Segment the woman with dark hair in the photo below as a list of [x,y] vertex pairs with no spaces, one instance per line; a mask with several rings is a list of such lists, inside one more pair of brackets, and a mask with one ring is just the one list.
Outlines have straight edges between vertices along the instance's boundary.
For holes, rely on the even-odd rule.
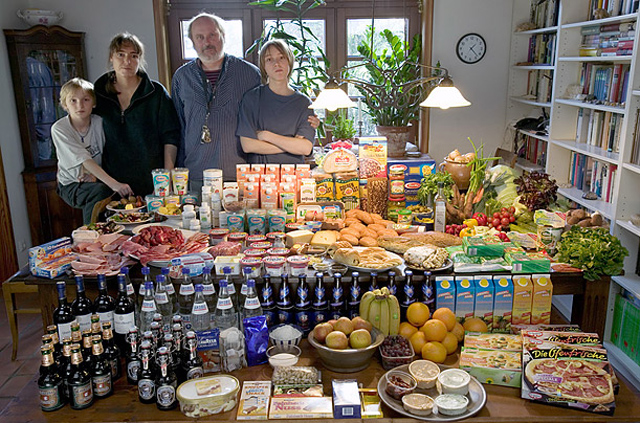
[[131,186],[135,194],[144,196],[153,192],[152,170],[158,168],[172,169],[175,165],[177,150],[180,140],[180,128],[175,108],[165,88],[158,82],[150,79],[144,69],[144,46],[135,35],[126,32],[115,35],[109,46],[109,62],[112,69],[100,77],[95,84],[97,102],[95,113],[102,117],[105,136],[105,143],[102,162],[104,170],[118,180]]

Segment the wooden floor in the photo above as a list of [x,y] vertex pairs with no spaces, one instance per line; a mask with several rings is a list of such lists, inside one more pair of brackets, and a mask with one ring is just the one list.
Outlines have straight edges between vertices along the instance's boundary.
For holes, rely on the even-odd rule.
[[[43,332],[41,315],[37,314],[26,314],[18,316],[19,338],[19,347],[16,361],[11,361],[12,341],[4,301],[0,301],[0,414],[27,384],[35,382],[33,377],[37,374],[40,363],[39,349]],[[36,298],[18,294],[18,307],[38,307]]]

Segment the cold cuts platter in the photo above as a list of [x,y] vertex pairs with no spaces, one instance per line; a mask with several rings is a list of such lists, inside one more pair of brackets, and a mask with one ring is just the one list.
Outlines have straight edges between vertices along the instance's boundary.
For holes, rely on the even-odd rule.
[[157,267],[163,267],[170,264],[171,259],[188,254],[201,252],[209,247],[209,238],[207,234],[174,228],[160,224],[148,224],[134,229],[134,235],[122,245],[123,253],[128,256],[140,261],[143,266],[150,265]]

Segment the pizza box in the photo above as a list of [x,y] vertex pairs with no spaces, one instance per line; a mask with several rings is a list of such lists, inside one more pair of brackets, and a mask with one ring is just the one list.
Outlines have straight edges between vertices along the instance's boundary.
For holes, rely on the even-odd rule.
[[518,335],[495,333],[465,332],[464,347],[498,350],[501,351],[509,351],[522,353],[522,337]]
[[483,349],[466,347],[462,347],[460,358],[460,368],[476,378],[482,383],[499,385],[520,388],[522,379],[521,362],[522,355],[521,352],[489,349]]

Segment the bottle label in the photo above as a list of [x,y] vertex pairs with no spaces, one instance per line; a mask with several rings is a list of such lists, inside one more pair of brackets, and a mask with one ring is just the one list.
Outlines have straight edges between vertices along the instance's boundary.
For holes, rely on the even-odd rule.
[[93,401],[93,391],[91,381],[87,381],[89,382],[79,385],[74,385],[70,386],[71,390],[71,398],[72,405],[78,408],[83,407],[90,405]]
[[404,305],[408,305],[414,302],[415,302],[414,294],[414,290],[413,286],[409,284],[405,284],[403,289],[404,291],[405,297],[403,303]]
[[275,323],[277,318],[276,314],[272,311],[264,311],[264,314],[266,318],[266,321],[267,327],[272,327]]
[[67,323],[59,323],[57,324],[58,328],[59,340],[63,340],[67,338],[71,338],[71,322]]
[[273,289],[270,285],[263,287],[262,296],[262,304],[264,307],[268,307],[274,304],[273,297]]
[[423,284],[422,286],[422,290],[426,303],[430,303],[433,302],[433,292],[432,288],[428,285],[427,284]]
[[324,288],[320,286],[316,286],[315,289],[315,300],[312,304],[317,307],[324,306],[326,303],[325,298],[324,300],[325,294],[325,290]]
[[330,305],[335,307],[340,306],[344,303],[343,298],[343,289],[340,287],[334,287],[332,291],[332,298],[333,300]]
[[106,312],[99,312],[98,314],[100,321],[101,326],[103,322],[110,322],[112,327],[114,327],[114,311],[110,311]]
[[205,301],[201,303],[194,303],[193,306],[192,310],[192,314],[198,315],[207,314],[209,311],[208,307]]
[[278,323],[282,324],[287,323],[291,323],[291,314],[289,311],[285,310],[279,310],[278,313]]
[[349,303],[353,305],[354,304],[358,304],[360,301],[360,287],[357,285],[352,285],[350,289],[350,299]]
[[126,287],[127,295],[128,297],[135,296],[135,291],[133,286],[130,282]]
[[205,284],[207,285],[203,285],[203,294],[207,296],[214,295],[215,295],[215,289],[213,285],[214,284]]
[[45,411],[49,411],[57,409],[63,405],[61,391],[62,381],[55,386],[53,387],[43,388],[39,388],[40,402],[41,408]]
[[245,284],[244,283],[241,287],[241,294],[242,296],[246,296],[248,291],[248,286]]
[[228,292],[230,296],[234,296],[236,293],[235,284],[233,283],[229,283],[228,286]]
[[182,295],[191,295],[195,293],[195,290],[193,284],[181,284],[180,287],[179,294]]
[[395,284],[393,285],[391,285],[388,287],[390,294],[395,295],[396,295],[397,289]]
[[98,376],[93,377],[92,379],[94,395],[97,397],[102,397],[107,395],[111,393],[112,389],[112,380],[110,372],[109,374]]
[[165,407],[169,407],[173,405],[176,399],[175,394],[175,388],[172,383],[172,385],[163,385],[157,388],[157,403],[161,406]]
[[225,310],[227,309],[231,309],[232,307],[232,302],[230,298],[219,298],[217,304],[217,309]]
[[314,311],[314,323],[317,324],[325,322],[326,318],[326,314],[322,311]]
[[192,368],[188,371],[186,376],[187,380],[196,379],[200,378],[204,376],[204,372],[202,367],[196,367]]
[[288,286],[287,285],[283,283],[283,285],[280,289],[279,296],[280,300],[284,300],[288,296],[290,291]]
[[260,303],[257,297],[248,297],[245,299],[244,308],[247,309],[256,309],[260,307]]
[[112,380],[116,380],[119,376],[119,367],[120,365],[119,356],[109,360],[109,363],[111,368],[111,372]]
[[138,360],[134,360],[127,363],[127,374],[129,378],[133,381],[137,381],[138,377],[138,373],[141,367],[141,362]]
[[144,400],[152,400],[155,396],[155,384],[153,380],[147,379],[143,379],[138,381],[138,393],[140,398]]
[[91,328],[91,313],[87,313],[89,314],[75,316],[75,317],[78,322],[80,326],[80,331],[82,332],[86,330],[90,330]]
[[296,304],[297,306],[302,307],[303,307],[309,304],[308,297],[308,288],[299,286],[297,289],[297,294],[298,300]]
[[169,300],[167,293],[165,292],[158,293],[156,292],[154,297],[156,304],[166,304],[170,301]]
[[307,311],[300,311],[296,313],[296,324],[305,330],[309,328],[310,322],[310,313]]
[[126,314],[114,314],[114,320],[115,332],[119,334],[124,335],[128,334],[129,329],[135,326],[135,320],[134,311]]
[[144,312],[153,312],[157,310],[155,301],[153,300],[144,300],[141,307],[141,311]]
[[165,290],[168,295],[175,295],[175,289],[172,283],[166,283],[165,286]]
[[191,330],[192,328],[190,314],[180,314],[180,315],[182,318],[182,324],[185,331]]

